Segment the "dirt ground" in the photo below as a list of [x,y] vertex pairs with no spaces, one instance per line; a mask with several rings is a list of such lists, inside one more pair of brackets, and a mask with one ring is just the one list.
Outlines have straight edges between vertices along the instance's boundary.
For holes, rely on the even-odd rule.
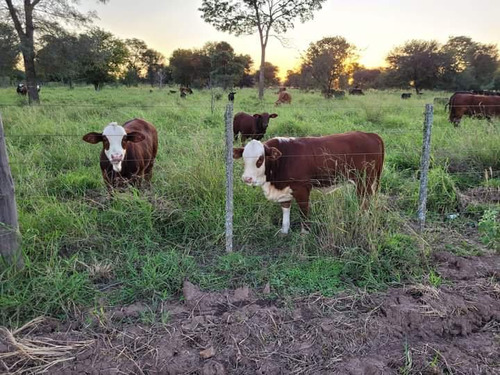
[[[415,285],[389,289],[386,293],[375,294],[357,293],[338,295],[331,299],[317,296],[287,301],[278,301],[265,298],[269,290],[253,291],[245,287],[221,293],[207,293],[186,281],[184,288],[184,302],[164,304],[153,311],[146,305],[136,304],[121,308],[95,310],[72,322],[62,323],[47,319],[34,322],[13,332],[4,330],[0,335],[0,373],[88,374],[194,374],[211,375],[234,374],[465,374],[500,374],[500,255],[460,257],[442,251],[434,255],[443,283],[437,288],[427,285]],[[156,317],[151,324],[145,321],[148,316]]]

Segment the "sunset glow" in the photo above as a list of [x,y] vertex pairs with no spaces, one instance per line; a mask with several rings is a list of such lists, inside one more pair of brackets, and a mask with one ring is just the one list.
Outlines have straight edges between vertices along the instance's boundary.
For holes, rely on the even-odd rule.
[[[276,38],[271,38],[267,50],[266,60],[280,67],[280,77],[284,77],[287,70],[300,66],[300,55],[306,50],[309,44],[327,36],[341,35],[358,47],[360,63],[368,67],[378,67],[385,65],[385,57],[391,49],[411,39],[435,40],[444,44],[449,36],[467,35],[477,42],[500,44],[500,30],[497,26],[500,13],[500,2],[496,0],[477,0],[472,7],[470,2],[463,0],[443,0],[436,2],[431,0],[411,1],[391,0],[355,0],[347,2],[338,0],[329,0],[324,3],[323,9],[315,13],[315,19],[302,25],[298,20],[295,28],[284,35],[288,45],[284,47]],[[211,25],[204,23],[198,10],[202,0],[172,0],[161,2],[154,0],[112,0],[106,5],[88,2],[82,8],[96,10],[100,18],[94,24],[111,32],[121,38],[138,38],[144,40],[148,45],[164,54],[167,59],[175,49],[182,48],[186,49],[199,48],[209,41],[226,41],[232,45],[237,53],[252,55],[255,70],[260,60],[260,48],[257,34],[239,37],[216,31]]]

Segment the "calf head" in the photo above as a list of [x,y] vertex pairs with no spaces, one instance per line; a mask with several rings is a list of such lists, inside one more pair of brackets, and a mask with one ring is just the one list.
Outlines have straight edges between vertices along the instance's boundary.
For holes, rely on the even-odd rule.
[[254,114],[253,117],[254,117],[258,132],[265,132],[269,124],[270,117],[271,118],[276,118],[278,115],[276,113],[270,114],[266,112],[265,113],[259,114]]
[[256,140],[252,140],[243,148],[233,148],[233,158],[236,159],[243,157],[244,161],[244,171],[242,177],[243,182],[250,186],[262,186],[266,181],[266,160],[271,161],[278,160],[282,154],[277,148],[268,146]]
[[133,132],[127,133],[124,127],[120,126],[115,122],[111,123],[105,127],[102,133],[92,132],[83,136],[84,141],[92,144],[103,143],[103,151],[109,161],[112,165],[114,171],[121,172],[122,167],[122,163],[125,157],[128,142],[136,143],[144,140],[145,136],[139,132]]

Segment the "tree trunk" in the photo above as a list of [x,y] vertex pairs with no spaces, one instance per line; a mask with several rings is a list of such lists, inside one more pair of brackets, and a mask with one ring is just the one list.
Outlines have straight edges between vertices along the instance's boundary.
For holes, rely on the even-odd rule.
[[28,92],[29,102],[31,104],[39,104],[39,97],[37,87],[36,73],[35,70],[34,52],[32,53],[27,53],[24,57],[24,62]]
[[261,44],[261,61],[259,79],[259,100],[262,100],[264,95],[264,86],[265,74],[264,76],[265,70],[265,54],[266,46],[263,44]]
[[2,120],[0,115],[0,255],[7,264],[16,266],[20,269],[24,264],[20,247],[20,240],[18,226],[18,220],[14,190],[14,186],[9,166]]

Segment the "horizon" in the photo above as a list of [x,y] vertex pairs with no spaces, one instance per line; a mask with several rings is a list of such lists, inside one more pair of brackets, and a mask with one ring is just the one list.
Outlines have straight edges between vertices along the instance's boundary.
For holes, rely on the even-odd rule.
[[[436,40],[443,45],[450,36],[468,36],[477,42],[499,46],[500,42],[500,29],[496,27],[496,17],[500,12],[500,2],[496,0],[478,0],[472,8],[466,0],[442,0],[438,5],[430,0],[400,4],[395,0],[357,0],[344,5],[338,0],[326,0],[322,9],[314,13],[314,19],[303,24],[296,20],[295,28],[280,36],[287,39],[289,46],[285,47],[274,38],[270,38],[266,51],[266,61],[279,67],[278,77],[285,78],[287,70],[293,70],[300,66],[302,53],[308,48],[309,44],[328,36],[342,36],[357,47],[359,57],[358,62],[368,68],[378,68],[386,66],[385,58],[392,49],[414,39]],[[217,31],[214,27],[202,20],[200,10],[201,0],[174,0],[159,4],[154,0],[144,0],[139,4],[134,0],[112,0],[106,4],[97,3],[81,5],[79,9],[96,11],[99,18],[93,24],[104,29],[123,39],[136,38],[143,40],[148,46],[160,52],[168,59],[174,50],[200,48],[208,42],[226,41],[232,46],[237,54],[249,54],[253,60],[253,70],[259,69],[260,53],[260,45],[257,33],[238,37],[231,34]],[[470,22],[479,18],[480,22]],[[132,18],[134,27],[130,27]]]

